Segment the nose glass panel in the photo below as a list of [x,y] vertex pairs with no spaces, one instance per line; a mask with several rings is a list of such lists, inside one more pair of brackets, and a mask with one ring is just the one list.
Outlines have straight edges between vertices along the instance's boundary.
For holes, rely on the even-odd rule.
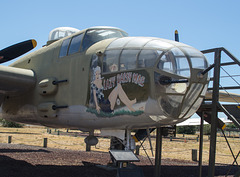
[[[185,98],[184,102],[181,104],[183,104],[183,108],[181,112],[180,118],[184,116],[187,112],[193,105],[196,100],[199,96],[202,90],[203,86],[202,84],[194,83],[193,83]],[[195,113],[195,110],[194,111]]]
[[164,50],[174,47],[173,45],[167,42],[165,42],[161,40],[153,40],[149,42],[143,47],[148,48],[155,48],[159,49]]
[[161,58],[158,64],[158,69],[163,70],[170,73],[186,77],[190,77],[190,70],[189,63],[186,56],[184,54],[180,49],[176,48],[172,48],[172,49],[164,54]]
[[167,115],[170,115],[172,117],[177,118],[179,114],[180,105],[181,105],[183,98],[183,96],[177,95],[167,95],[160,97],[158,100],[158,102],[162,111]]
[[[178,46],[172,48],[164,53],[159,60],[157,66],[159,70],[158,74],[155,73],[155,82],[156,94],[160,96],[158,96],[158,102],[161,109],[167,116],[174,118],[183,118],[190,117],[197,110],[201,103],[202,99],[201,94],[206,94],[204,93],[207,89],[203,89],[207,83],[206,77],[204,82],[203,80],[200,81],[197,77],[197,72],[207,68],[208,66],[207,60],[201,52],[189,46]],[[169,80],[168,84],[161,84],[161,79]],[[177,82],[182,79],[188,79],[186,83]],[[176,81],[176,83],[172,82],[170,81]]]
[[181,47],[181,49],[185,51],[185,53],[189,56],[192,67],[192,68],[205,69],[208,67],[208,64],[206,59],[203,54],[199,51],[193,48],[189,47]]
[[143,51],[142,49],[139,55],[138,62],[138,67],[140,68],[153,67],[156,62],[156,61],[161,54],[163,52],[159,50],[148,50],[144,49]]

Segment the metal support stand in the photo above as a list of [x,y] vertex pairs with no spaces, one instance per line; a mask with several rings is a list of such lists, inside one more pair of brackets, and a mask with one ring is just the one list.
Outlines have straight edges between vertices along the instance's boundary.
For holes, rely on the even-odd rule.
[[[212,65],[202,72],[200,76],[203,75],[209,71],[213,68],[214,68],[213,84],[213,88],[208,88],[208,90],[213,90],[212,95],[212,99],[211,97],[212,102],[210,110],[211,114],[211,136],[210,141],[209,160],[208,173],[208,177],[213,177],[215,172],[215,166],[216,146],[216,138],[217,126],[219,129],[217,118],[218,110],[222,110],[238,127],[240,126],[239,122],[235,119],[233,115],[229,113],[227,109],[222,105],[219,102],[219,89],[225,89],[223,90],[230,89],[239,89],[240,87],[238,86],[223,87],[219,87],[220,79],[220,67],[223,66],[227,66],[236,64],[240,66],[240,61],[224,48],[212,48],[214,49],[208,49],[201,52],[205,54],[214,52],[214,64]],[[233,62],[231,62],[221,63],[221,54],[222,50]],[[232,154],[234,159],[234,163],[236,162],[236,158],[232,152]],[[199,164],[200,169],[201,169],[200,165],[200,161]]]
[[211,131],[210,148],[209,153],[210,151],[209,158],[208,177],[214,177],[215,171],[215,164],[216,146],[216,141],[217,123],[218,106],[219,94],[219,89],[220,71],[220,67],[221,51],[220,49],[216,49],[214,57],[214,61],[215,65],[214,70],[214,74],[213,89],[212,104]]
[[155,177],[160,177],[161,175],[161,161],[162,145],[162,127],[158,127],[160,128],[157,128],[156,139],[156,145],[155,160]]
[[130,150],[131,148],[131,131],[130,130],[126,130],[126,141],[125,150]]

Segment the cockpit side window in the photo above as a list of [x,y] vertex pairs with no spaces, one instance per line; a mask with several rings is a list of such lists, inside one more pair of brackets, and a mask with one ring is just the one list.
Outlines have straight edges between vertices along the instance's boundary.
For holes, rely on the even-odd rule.
[[67,38],[69,39],[65,39],[62,44],[59,56],[59,58],[66,56],[67,56],[68,48],[71,38]]
[[75,53],[79,51],[80,49],[81,42],[82,40],[83,34],[82,34],[75,36],[72,38],[68,53],[68,55],[74,54]]
[[78,34],[80,35],[74,36],[75,37],[65,39],[62,43],[61,50],[60,48],[59,58],[61,58],[65,56],[73,54],[79,51],[80,49],[81,44],[82,40],[83,34]]

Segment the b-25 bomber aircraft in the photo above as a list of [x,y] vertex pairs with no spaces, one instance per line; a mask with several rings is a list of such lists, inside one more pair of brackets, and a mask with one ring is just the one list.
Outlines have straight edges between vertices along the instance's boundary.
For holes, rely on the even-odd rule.
[[[0,66],[0,86],[2,115],[4,119],[21,123],[42,125],[50,127],[77,129],[90,132],[92,136],[95,129],[99,129],[106,134],[119,137],[125,137],[125,130],[143,129],[168,125],[174,125],[188,119],[197,111],[203,100],[206,92],[209,79],[208,73],[200,77],[199,73],[208,67],[208,63],[204,55],[198,50],[188,45],[179,42],[153,37],[129,37],[127,33],[119,28],[109,27],[94,27],[82,30],[64,27],[66,28],[57,28],[50,32],[47,44],[40,49],[29,54],[16,61],[9,66]],[[10,60],[35,47],[36,42],[31,40],[0,51],[0,63]],[[12,54],[17,55],[7,57]]]

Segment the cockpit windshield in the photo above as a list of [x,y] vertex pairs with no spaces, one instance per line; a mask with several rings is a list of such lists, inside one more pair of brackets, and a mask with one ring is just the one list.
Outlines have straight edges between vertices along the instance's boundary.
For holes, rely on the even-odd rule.
[[157,67],[161,71],[176,75],[187,78],[191,76],[192,69],[206,69],[208,66],[207,60],[201,52],[187,45],[173,41],[163,40],[165,39],[148,38],[140,37],[142,38],[134,37],[127,37],[123,38],[119,38],[113,41],[107,48],[104,54],[103,65],[103,73],[113,72],[141,68],[148,68]]
[[129,35],[126,32],[115,29],[91,29],[86,32],[86,33],[83,40],[82,49],[80,50],[84,51],[94,44],[102,40],[103,40],[111,38],[117,38],[126,37]]

